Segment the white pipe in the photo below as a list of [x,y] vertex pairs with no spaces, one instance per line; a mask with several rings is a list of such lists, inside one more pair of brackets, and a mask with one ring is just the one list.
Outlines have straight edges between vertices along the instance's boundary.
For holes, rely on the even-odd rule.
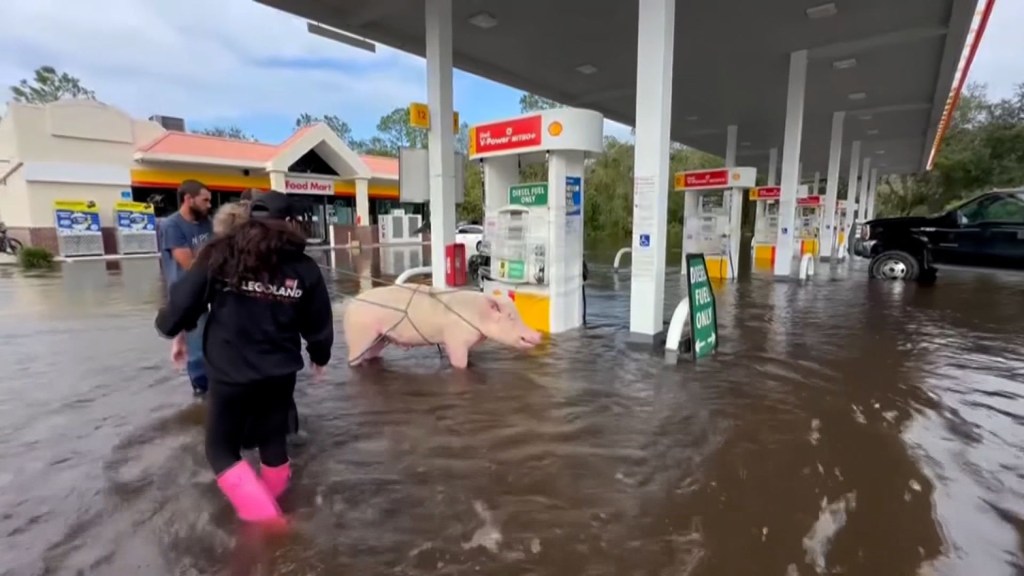
[[620,268],[621,259],[624,255],[632,252],[632,249],[630,247],[626,247],[619,250],[616,255],[614,259],[613,266],[613,271],[618,271]]
[[666,337],[666,351],[678,352],[684,330],[688,327],[689,313],[689,298],[684,296],[677,306],[672,315]]
[[810,276],[814,276],[814,259],[813,255],[808,253],[803,255],[801,258],[799,269],[799,280],[805,280]]
[[427,275],[432,275],[433,270],[432,266],[423,266],[421,267],[411,268],[402,272],[395,281],[395,285],[401,285],[406,283],[412,276]]

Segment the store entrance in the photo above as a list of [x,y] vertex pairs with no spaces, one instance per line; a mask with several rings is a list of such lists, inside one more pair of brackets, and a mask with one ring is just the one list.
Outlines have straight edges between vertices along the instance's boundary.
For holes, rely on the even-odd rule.
[[308,242],[312,244],[320,244],[327,242],[327,198],[322,196],[311,196],[293,195],[299,212],[296,219]]

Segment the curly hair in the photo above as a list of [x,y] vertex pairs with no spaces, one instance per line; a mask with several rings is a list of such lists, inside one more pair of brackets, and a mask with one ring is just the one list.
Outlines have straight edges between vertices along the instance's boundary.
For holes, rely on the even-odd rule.
[[287,221],[272,219],[249,219],[208,242],[197,256],[197,262],[205,265],[210,275],[217,280],[225,282],[231,289],[237,289],[244,281],[272,282],[278,274],[282,263],[291,254],[303,251],[306,245],[306,237]]
[[222,205],[216,212],[213,219],[213,224],[214,234],[218,235],[222,235],[232,230],[243,222],[248,221],[250,212],[249,207],[250,203],[243,200]]

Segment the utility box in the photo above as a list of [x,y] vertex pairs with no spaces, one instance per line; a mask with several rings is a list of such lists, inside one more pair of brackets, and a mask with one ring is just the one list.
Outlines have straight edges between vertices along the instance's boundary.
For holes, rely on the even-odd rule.
[[445,258],[445,279],[446,285],[455,287],[467,285],[467,272],[466,249],[464,244],[455,243],[446,245]]

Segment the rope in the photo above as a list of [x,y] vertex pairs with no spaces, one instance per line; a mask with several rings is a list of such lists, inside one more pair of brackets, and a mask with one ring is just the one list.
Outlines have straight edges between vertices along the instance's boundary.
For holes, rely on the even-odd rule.
[[348,361],[350,365],[357,363],[374,347],[384,339],[403,322],[407,320],[419,336],[428,344],[437,346],[439,354],[441,353],[440,343],[434,342],[427,338],[408,314],[408,310],[413,300],[418,293],[437,301],[449,311],[481,335],[485,336],[481,329],[439,297],[448,294],[465,290],[459,289],[445,289],[434,291],[429,290],[424,291],[420,290],[420,285],[410,286],[395,283],[395,282],[342,269],[318,264],[322,268],[338,273],[358,278],[369,278],[375,282],[403,288],[411,292],[410,298],[402,308],[368,300],[355,295],[339,294],[345,299],[359,301],[402,313],[398,321],[372,341],[369,346],[354,358]]

